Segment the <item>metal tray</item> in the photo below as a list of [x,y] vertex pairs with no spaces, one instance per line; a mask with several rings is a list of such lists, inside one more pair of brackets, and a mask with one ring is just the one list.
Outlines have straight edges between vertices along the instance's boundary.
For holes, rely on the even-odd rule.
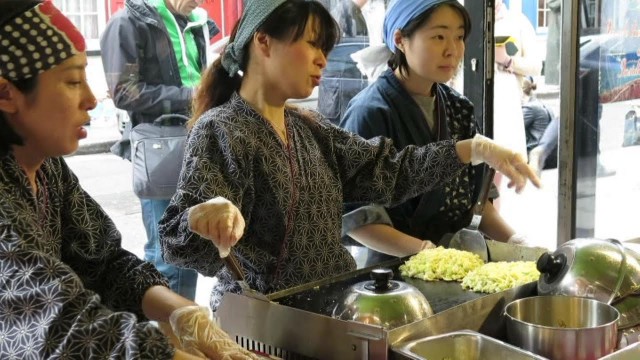
[[450,359],[455,360],[462,359],[466,360],[487,359],[505,359],[514,360],[547,359],[503,342],[481,334],[474,331],[463,330],[425,338],[394,346],[390,349],[397,354],[396,359],[413,359],[418,360],[439,359]]
[[613,353],[608,355],[601,358],[601,360],[636,360],[640,359],[640,343],[636,343],[626,347]]

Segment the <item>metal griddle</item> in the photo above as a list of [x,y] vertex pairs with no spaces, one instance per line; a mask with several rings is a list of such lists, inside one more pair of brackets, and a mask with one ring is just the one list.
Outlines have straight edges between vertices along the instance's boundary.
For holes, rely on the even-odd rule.
[[[336,280],[325,283],[315,283],[278,293],[269,294],[269,299],[282,305],[327,316],[331,316],[334,308],[351,285],[371,279],[369,273],[371,267],[349,278]],[[460,282],[448,281],[428,281],[401,276],[398,267],[408,259],[397,259],[375,266],[389,268],[394,272],[394,280],[403,281],[415,287],[426,297],[435,314],[468,301],[474,300],[487,294],[478,293],[463,289]]]

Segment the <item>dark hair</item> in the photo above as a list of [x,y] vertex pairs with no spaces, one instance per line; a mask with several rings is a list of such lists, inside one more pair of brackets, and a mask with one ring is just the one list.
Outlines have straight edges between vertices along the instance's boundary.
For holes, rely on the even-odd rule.
[[533,96],[533,91],[537,90],[537,85],[535,81],[532,76],[527,76],[523,78],[522,87],[523,85],[523,91],[524,95],[529,96]]
[[[414,19],[402,29],[400,30],[403,37],[408,38],[410,37],[425,24],[429,21],[436,10],[444,6],[447,6],[455,10],[463,18],[464,26],[464,39],[466,39],[470,32],[471,28],[471,22],[470,17],[466,9],[462,5],[450,3],[447,3],[435,6],[426,11]],[[409,66],[405,55],[403,52],[396,48],[395,52],[388,61],[388,66],[394,70],[398,68],[402,74],[408,74]]]
[[[0,2],[0,28],[4,27],[5,24],[19,15],[41,3],[41,0],[5,0]],[[12,145],[24,145],[23,140],[8,123],[8,120],[3,112],[0,112],[0,156],[6,155],[11,149]],[[29,95],[34,92],[38,84],[37,77],[30,77],[32,78],[17,80],[18,81],[6,79],[20,91],[25,94]]]
[[[330,52],[339,39],[340,33],[339,26],[323,5],[316,1],[300,0],[288,0],[274,10],[256,31],[280,40],[288,39],[292,42],[299,40],[304,34],[309,19],[313,19],[317,32],[316,44],[326,54]],[[194,96],[192,117],[187,126],[192,127],[200,116],[205,112],[228,101],[234,91],[239,91],[243,78],[237,74],[230,76],[222,66],[220,57],[204,71],[198,90]],[[252,42],[248,42],[244,50],[245,55],[240,66],[241,71],[245,71],[249,58],[249,48]],[[230,36],[230,42],[234,41],[241,19],[236,24]]]

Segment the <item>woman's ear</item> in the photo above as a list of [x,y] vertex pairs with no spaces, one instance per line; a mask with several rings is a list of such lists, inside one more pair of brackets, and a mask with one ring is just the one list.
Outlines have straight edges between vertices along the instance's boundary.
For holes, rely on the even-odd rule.
[[17,90],[14,85],[4,78],[0,76],[0,111],[7,113],[13,113],[17,112],[17,99],[16,94]]
[[257,32],[256,32],[253,37],[253,41],[256,46],[258,51],[266,57],[269,57],[270,53],[271,44],[271,38],[267,35],[263,33]]
[[397,29],[396,29],[394,33],[394,43],[397,49],[398,49],[404,53],[404,38],[401,32],[401,30]]

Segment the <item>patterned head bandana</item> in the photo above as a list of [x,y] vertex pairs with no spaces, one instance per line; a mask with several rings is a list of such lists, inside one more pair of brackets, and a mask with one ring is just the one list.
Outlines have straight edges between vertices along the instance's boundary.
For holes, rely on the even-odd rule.
[[456,0],[392,0],[388,7],[385,17],[383,27],[383,31],[384,41],[387,47],[394,53],[396,49],[394,38],[394,34],[396,30],[404,28],[413,20],[427,11],[432,9],[437,6],[444,4],[452,5],[461,10],[464,19],[465,33],[465,37],[470,33],[470,20],[467,12],[463,6]]
[[234,76],[240,69],[240,65],[243,61],[245,55],[244,48],[251,39],[258,28],[263,24],[266,19],[274,10],[288,0],[248,0],[238,27],[234,41],[229,43],[226,47],[222,59],[222,65],[229,75]]
[[58,65],[74,55],[85,51],[86,47],[84,38],[73,24],[55,7],[51,1],[45,1],[19,15],[0,27],[0,76],[13,81],[31,78]]

